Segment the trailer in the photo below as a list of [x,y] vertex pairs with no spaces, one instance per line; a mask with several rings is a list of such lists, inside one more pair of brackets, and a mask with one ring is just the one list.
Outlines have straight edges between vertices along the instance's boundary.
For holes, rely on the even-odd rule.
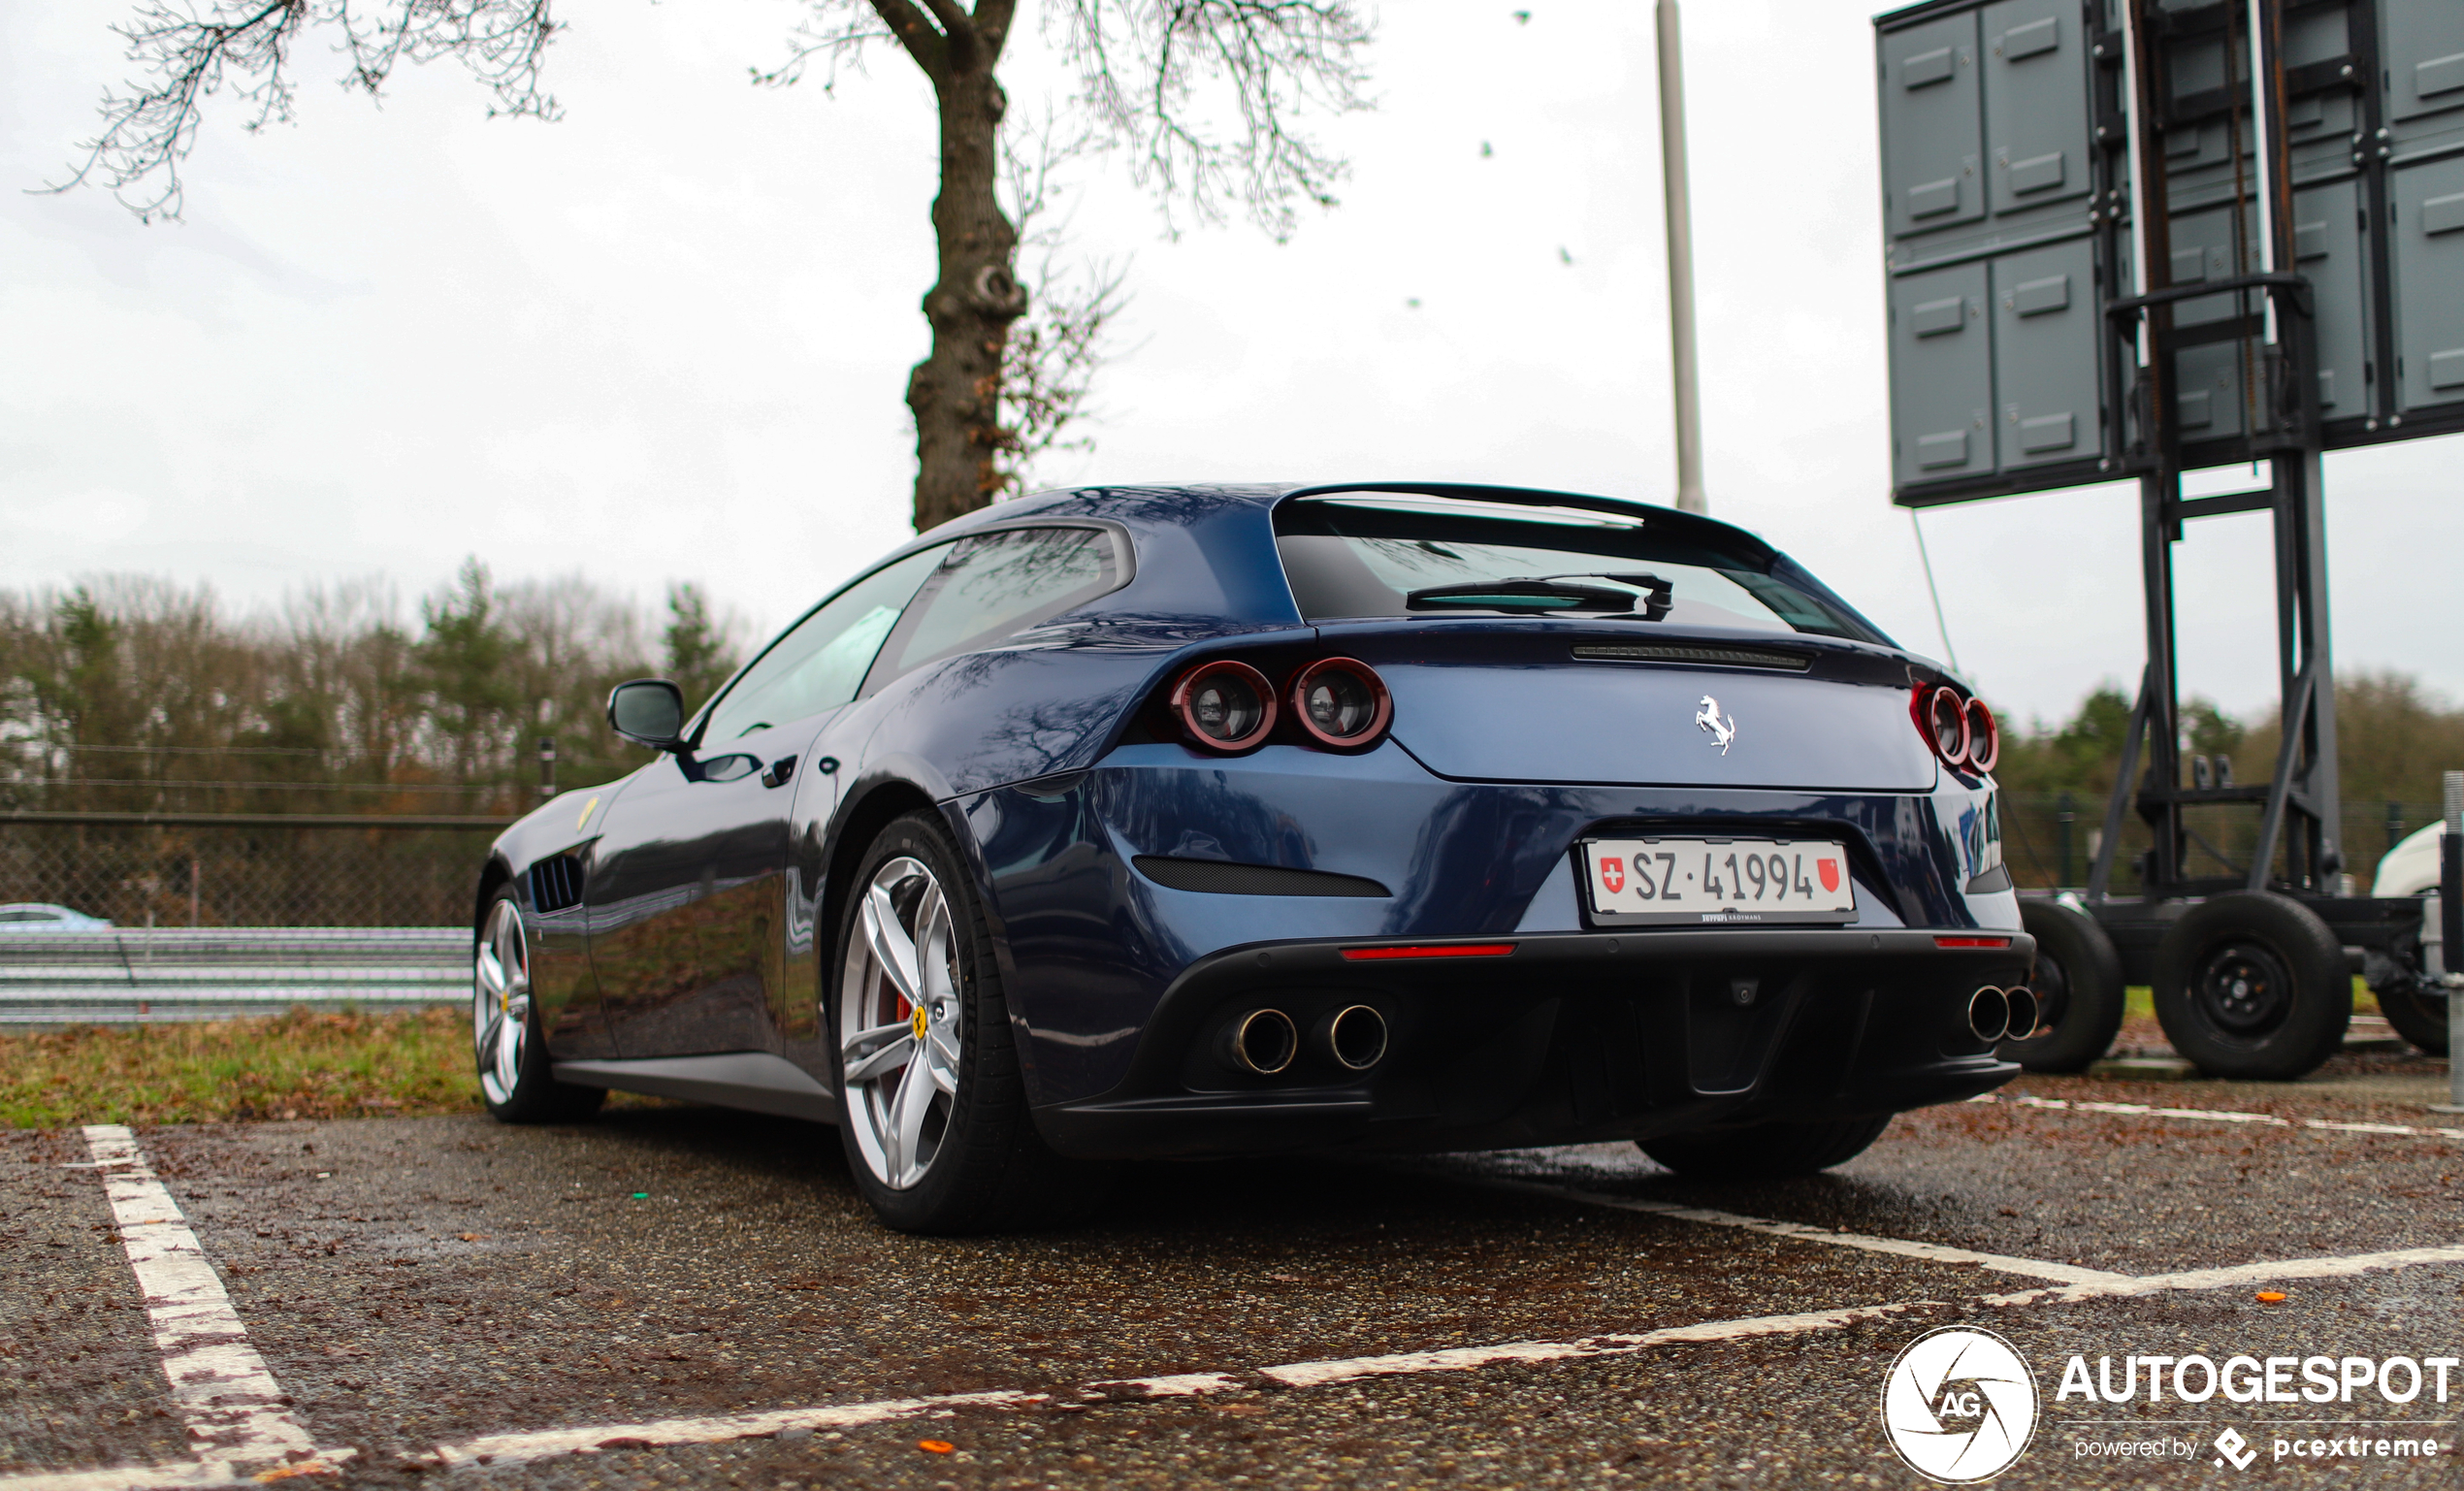
[[[2353,895],[2341,830],[2321,458],[2324,450],[2464,431],[2464,6],[2442,0],[1934,0],[1877,17],[1896,503],[1913,507],[2136,478],[2148,656],[2088,885],[2023,901],[2043,1021],[2004,1053],[2035,1070],[2076,1071],[2105,1053],[2120,1023],[2125,986],[2146,983],[2174,1048],[2210,1075],[2288,1081],[2318,1068],[2345,1037],[2360,974],[2400,1034],[2431,1053],[2448,1049],[2445,980],[2425,956],[2425,899]],[[2271,513],[2283,740],[2267,781],[2238,784],[2185,767],[2175,644],[2174,554],[2188,522],[2224,513]],[[2186,811],[2212,804],[2256,812],[2256,848],[2227,875],[2193,875]],[[2185,470],[2264,462],[2265,490],[2186,498]],[[2115,894],[2115,859],[2128,814],[2151,831],[2132,896]]]

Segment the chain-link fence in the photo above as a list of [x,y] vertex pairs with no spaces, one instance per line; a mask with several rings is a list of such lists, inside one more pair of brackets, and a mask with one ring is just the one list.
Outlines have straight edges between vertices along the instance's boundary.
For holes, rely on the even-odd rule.
[[[2102,794],[2004,794],[2000,805],[2003,819],[2005,858],[2018,884],[2025,889],[2083,888],[2100,844],[2106,802]],[[2261,820],[2257,806],[2246,804],[2194,804],[2183,809],[2188,844],[2186,874],[2198,878],[2244,876],[2255,848]],[[2369,893],[2379,858],[2411,832],[2439,820],[2439,803],[2345,802],[2341,840],[2357,893]],[[2111,891],[2120,896],[2138,893],[2140,857],[2154,842],[2148,826],[2133,812],[2126,812],[2114,863]]]
[[132,1022],[276,1014],[293,1007],[408,1007],[469,998],[471,906],[482,855],[500,820],[285,815],[21,814],[0,820],[0,1025]]
[[143,815],[32,815],[0,822],[0,903],[50,903],[128,928],[461,926],[469,924],[481,857],[496,823],[486,820],[277,817],[239,821]]

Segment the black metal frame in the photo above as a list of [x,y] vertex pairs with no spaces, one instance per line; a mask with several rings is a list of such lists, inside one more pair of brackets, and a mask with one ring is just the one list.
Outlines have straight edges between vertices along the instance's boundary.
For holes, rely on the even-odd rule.
[[[2134,440],[2124,456],[2139,474],[2148,662],[2088,888],[2091,904],[2106,902],[2124,809],[2135,806],[2156,839],[2141,873],[2144,899],[2155,900],[2232,887],[2188,879],[2183,808],[2199,803],[2249,802],[2262,809],[2261,834],[2240,888],[2335,895],[2343,869],[2335,714],[2320,480],[2321,429],[2310,285],[2299,274],[2258,267],[2294,263],[2290,162],[2283,121],[2287,82],[2280,52],[2286,0],[2257,0],[2258,34],[2241,37],[2236,5],[2184,13],[2199,30],[2221,24],[2229,46],[2247,46],[2256,88],[2256,182],[2237,174],[2232,206],[2238,275],[2173,287],[2168,213],[2139,211],[2134,227],[2150,293],[2105,301],[2117,359],[2135,373],[2128,405]],[[2185,787],[2182,782],[2172,547],[2190,517],[2264,509],[2273,513],[2283,743],[2265,785]],[[2176,350],[2191,341],[2173,324],[2175,304],[2227,294],[2238,297],[2240,315],[2197,328],[2196,340],[2218,340],[2220,326],[2244,347],[2242,436],[2225,443],[2232,461],[2269,460],[2273,482],[2267,495],[2184,500],[2179,487],[2187,457],[2170,382]],[[2165,152],[2154,121],[2173,115],[2156,102],[2171,92],[2158,43],[2167,28],[2183,28],[2149,0],[2128,0],[2130,107],[2138,118],[2135,192],[2150,204],[2167,202]],[[2227,112],[2235,124],[2229,150],[2239,162],[2243,109],[2229,84],[2221,99],[2184,100],[2183,116]],[[2270,242],[2251,244],[2242,229],[2253,207]],[[2282,877],[2275,869],[2279,842],[2286,852]],[[2213,440],[2195,458],[2213,460]]]

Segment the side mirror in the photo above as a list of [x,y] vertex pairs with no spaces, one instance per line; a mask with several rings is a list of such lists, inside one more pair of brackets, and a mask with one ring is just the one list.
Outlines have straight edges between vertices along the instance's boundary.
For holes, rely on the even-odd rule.
[[672,752],[681,750],[685,713],[682,693],[674,683],[662,679],[633,680],[618,685],[609,696],[607,714],[612,730],[624,738],[657,750]]

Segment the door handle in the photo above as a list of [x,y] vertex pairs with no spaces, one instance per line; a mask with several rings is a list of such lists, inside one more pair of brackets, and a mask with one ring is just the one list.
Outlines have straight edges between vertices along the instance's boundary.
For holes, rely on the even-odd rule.
[[776,788],[785,784],[793,774],[797,759],[794,755],[779,759],[770,764],[762,774],[762,781],[765,788]]

